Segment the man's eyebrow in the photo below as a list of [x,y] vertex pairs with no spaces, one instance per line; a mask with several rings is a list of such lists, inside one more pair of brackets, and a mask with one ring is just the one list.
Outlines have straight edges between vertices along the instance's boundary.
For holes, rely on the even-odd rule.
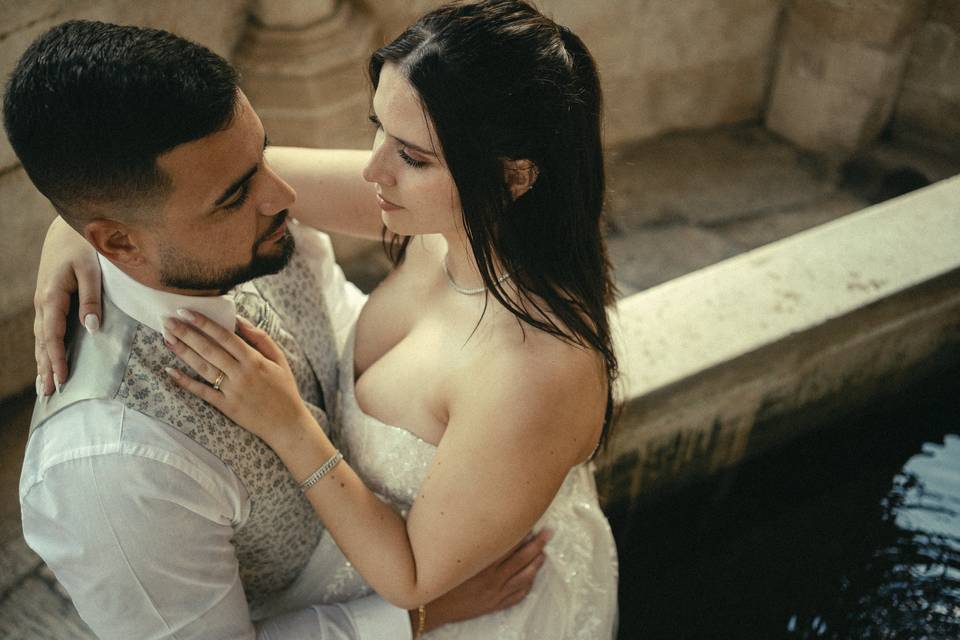
[[[247,171],[243,176],[231,183],[215,202],[215,207],[219,207],[224,203],[235,193],[249,180],[256,174],[259,168],[258,164]],[[264,134],[264,141],[263,148],[265,149],[269,144],[269,140],[266,134]]]

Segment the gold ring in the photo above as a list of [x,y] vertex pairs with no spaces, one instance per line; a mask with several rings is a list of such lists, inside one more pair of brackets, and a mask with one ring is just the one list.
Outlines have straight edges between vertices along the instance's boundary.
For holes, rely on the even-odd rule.
[[219,391],[220,391],[220,387],[225,377],[225,372],[221,371],[218,376],[216,380],[213,384],[213,389]]

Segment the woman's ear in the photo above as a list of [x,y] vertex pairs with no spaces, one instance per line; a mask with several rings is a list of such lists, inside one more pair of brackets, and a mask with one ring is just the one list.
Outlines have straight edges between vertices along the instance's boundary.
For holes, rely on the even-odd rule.
[[517,199],[533,188],[539,174],[539,170],[536,164],[530,160],[526,159],[512,160],[506,159],[504,163],[505,182],[510,191],[512,200]]
[[135,235],[131,233],[131,229],[121,222],[103,218],[91,220],[85,224],[82,231],[84,237],[98,252],[116,263],[132,266],[142,263],[144,259]]

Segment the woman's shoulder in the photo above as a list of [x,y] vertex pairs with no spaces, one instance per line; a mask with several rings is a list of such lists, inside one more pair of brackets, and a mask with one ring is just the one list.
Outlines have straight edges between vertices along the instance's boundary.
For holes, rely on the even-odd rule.
[[[600,434],[606,403],[606,378],[603,359],[593,350],[563,341],[556,337],[526,326],[521,337],[509,331],[490,340],[467,375],[462,376],[454,393],[476,412],[490,411],[506,424],[522,429],[536,440],[563,438],[580,444],[572,455],[588,456]],[[512,327],[518,328],[515,319]]]

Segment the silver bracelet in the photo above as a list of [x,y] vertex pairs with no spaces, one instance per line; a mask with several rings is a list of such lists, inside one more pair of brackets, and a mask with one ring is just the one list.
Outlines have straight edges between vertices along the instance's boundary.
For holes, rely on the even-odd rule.
[[333,469],[343,458],[342,454],[338,449],[335,454],[318,468],[307,478],[299,484],[301,491],[306,492]]

